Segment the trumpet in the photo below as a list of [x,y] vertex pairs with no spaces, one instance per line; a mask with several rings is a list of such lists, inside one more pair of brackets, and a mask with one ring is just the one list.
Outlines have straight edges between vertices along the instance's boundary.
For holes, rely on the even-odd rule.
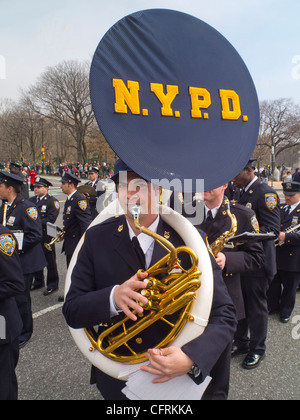
[[[285,233],[289,233],[298,232],[296,231],[300,230],[300,224],[297,224],[297,225],[289,227],[289,228],[285,230]],[[275,241],[275,246],[278,247],[276,246],[281,246],[285,244],[285,241],[278,240],[280,239],[278,237]]]
[[56,242],[60,241],[63,237],[65,233],[65,231],[61,230],[56,237],[51,240],[50,243],[44,243],[44,247],[50,252],[52,251],[53,247],[54,246]]

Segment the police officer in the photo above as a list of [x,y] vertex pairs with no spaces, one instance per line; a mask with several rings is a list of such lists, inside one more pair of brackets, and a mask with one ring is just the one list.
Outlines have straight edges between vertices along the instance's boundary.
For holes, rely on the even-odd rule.
[[[56,261],[56,255],[55,246],[53,246],[50,252],[44,245],[50,242],[52,238],[47,235],[47,222],[54,224],[58,217],[60,208],[58,200],[54,197],[48,194],[48,190],[52,183],[45,179],[37,176],[33,185],[34,189],[35,197],[30,198],[30,201],[36,205],[41,219],[43,231],[42,247],[47,261],[47,280],[46,289],[44,292],[44,296],[50,295],[58,289],[59,278]],[[32,285],[31,290],[37,289],[44,286],[44,272],[42,270],[34,274],[35,279]]]
[[[240,273],[256,270],[263,266],[264,258],[264,251],[261,243],[250,242],[231,249],[226,247],[216,255],[216,260],[222,271],[224,280],[234,304],[236,308],[237,320],[245,319],[245,313],[244,302],[241,288],[240,277]],[[231,220],[227,212],[224,199],[225,199],[224,193],[229,185],[226,184],[213,190],[204,192],[205,210],[205,221],[198,227],[207,233],[210,246],[223,234],[231,229]],[[259,232],[259,226],[254,211],[236,203],[230,203],[230,212],[235,216],[237,224],[236,236],[245,232]]]
[[289,233],[285,231],[300,224],[300,183],[295,182],[282,183],[286,204],[281,206],[281,229],[276,250],[277,252],[277,274],[272,283],[268,294],[269,298],[269,312],[279,312],[281,323],[288,323],[295,305],[297,289],[300,283],[300,230]]
[[29,192],[28,179],[23,175],[22,170],[22,166],[19,164],[15,162],[11,162],[9,167],[10,173],[17,175],[18,175],[23,178],[22,192],[21,193],[24,199],[29,199]]
[[80,181],[74,174],[65,173],[61,180],[61,186],[62,192],[68,196],[64,207],[63,218],[64,241],[62,251],[66,254],[67,266],[69,266],[73,253],[81,237],[84,233],[89,225],[92,221],[91,211],[87,199],[77,191],[77,186]]
[[[244,369],[252,369],[258,367],[265,354],[268,322],[267,291],[277,271],[276,264],[276,254],[274,240],[263,242],[265,257],[265,262],[263,268],[249,273],[243,273],[241,276],[241,281],[245,304],[246,312],[246,319],[239,322],[233,349],[233,356],[240,354],[246,353],[247,355],[243,362]],[[261,233],[273,233],[278,237],[280,229],[280,217],[279,198],[276,192],[266,184],[261,182],[255,174],[255,169],[253,166],[254,159],[251,159],[246,166],[233,180],[235,186],[241,189],[241,195],[238,202],[254,211],[258,220]],[[250,341],[248,338],[248,330],[250,330]]]
[[18,243],[18,248],[25,284],[25,291],[17,296],[16,299],[23,323],[23,329],[20,338],[20,346],[25,345],[31,337],[33,330],[33,324],[31,306],[30,288],[32,279],[32,273],[43,269],[47,263],[41,246],[42,234],[42,226],[37,209],[32,203],[22,198],[21,193],[23,182],[23,177],[5,172],[0,172],[0,198],[8,203],[7,211],[3,213],[7,204],[3,203],[0,210],[0,220],[3,220],[7,227],[13,232],[18,231],[19,238]]
[[[140,314],[143,310],[139,303],[147,303],[147,299],[135,291],[145,287],[145,283],[138,280],[136,272],[144,264],[146,269],[165,254],[165,249],[145,235],[147,240],[142,241],[141,258],[136,251],[140,235],[134,225],[133,219],[127,207],[133,204],[141,204],[143,209],[140,219],[140,223],[161,235],[167,234],[170,241],[176,246],[183,242],[176,232],[159,217],[153,205],[157,192],[153,185],[137,175],[122,161],[115,165],[114,178],[118,184],[119,200],[126,215],[110,219],[88,230],[72,274],[72,283],[63,310],[67,323],[75,329],[107,322],[121,310],[134,321],[138,319],[132,312],[135,308]],[[156,367],[155,373],[150,365],[142,368],[161,377],[156,382],[189,373],[196,383],[202,382],[209,372],[214,372],[212,381],[206,392],[207,398],[226,399],[228,390],[229,372],[224,364],[219,365],[220,371],[218,375],[214,369],[225,350],[231,344],[236,323],[234,307],[226,289],[217,264],[212,260],[215,275],[213,308],[211,314],[211,321],[202,335],[181,348],[177,347],[165,348],[160,351],[153,349],[148,350],[149,362]],[[115,379],[94,368],[92,376],[105,399],[126,399],[121,391],[125,383]],[[160,340],[166,330],[160,325],[155,324],[151,333],[145,332],[144,340],[153,340],[153,336]],[[127,171],[128,177],[126,181],[118,180],[119,171]],[[167,374],[165,364],[171,363]],[[134,343],[138,348],[141,343]],[[106,240],[98,240],[100,236]],[[144,263],[140,261],[143,255]],[[142,273],[142,279],[147,273]]]
[[15,299],[15,296],[24,291],[25,287],[21,266],[18,253],[17,241],[11,233],[9,229],[0,224],[0,400],[17,400],[18,394],[18,388],[17,379],[15,371],[18,361],[19,353],[19,338],[22,328],[22,322]]
[[88,194],[84,194],[87,198],[90,206],[92,218],[95,219],[96,216],[97,218],[98,212],[96,206],[97,205],[97,201],[100,196],[105,193],[106,189],[106,187],[104,183],[98,179],[99,174],[99,170],[97,167],[93,167],[89,170],[88,174],[89,180],[85,185],[89,185],[97,191],[97,196],[95,197],[89,196]]

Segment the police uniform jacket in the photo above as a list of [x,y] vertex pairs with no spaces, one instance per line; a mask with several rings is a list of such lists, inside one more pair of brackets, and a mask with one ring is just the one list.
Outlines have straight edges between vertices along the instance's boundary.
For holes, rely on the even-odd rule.
[[65,232],[64,238],[64,242],[62,250],[67,255],[72,255],[81,237],[84,233],[92,221],[91,213],[89,205],[86,198],[81,194],[77,191],[72,195],[71,200],[67,199],[64,207],[63,218],[63,229]]
[[[24,274],[30,274],[42,270],[47,264],[42,248],[41,242],[42,240],[42,224],[36,207],[33,203],[23,199],[21,195],[18,195],[7,212],[6,223],[8,228],[13,231],[19,230],[24,232],[23,247],[19,252],[23,273]],[[3,205],[0,210],[0,218],[2,221],[3,215]]]
[[[226,264],[223,273],[223,277],[232,299],[235,305],[237,313],[237,319],[243,319],[245,316],[244,304],[240,280],[240,273],[252,271],[259,269],[264,265],[264,252],[262,244],[257,242],[250,242],[231,249],[225,247],[221,252],[225,254],[226,258]],[[235,236],[246,232],[258,232],[259,228],[255,213],[251,210],[241,205],[232,203],[230,205],[231,213],[236,216],[237,222],[237,230]],[[210,245],[225,232],[230,230],[231,225],[231,221],[226,211],[224,204],[222,204],[214,220],[207,226],[203,223],[200,228],[206,231]]]
[[[286,233],[286,239],[285,243],[281,246],[276,246],[277,258],[277,266],[278,270],[293,272],[300,272],[300,231],[296,232]],[[285,205],[281,206],[281,230],[282,232],[288,229],[292,226],[300,224],[300,203],[289,215],[285,211]]]
[[92,218],[94,219],[99,214],[97,210],[97,201],[100,196],[106,192],[106,189],[105,184],[97,179],[93,185],[93,181],[89,181],[84,185],[88,185],[93,187],[97,192],[97,197],[90,197],[88,201],[90,206]]
[[16,302],[14,297],[25,290],[25,286],[20,261],[17,250],[17,244],[15,239],[10,230],[1,225],[0,226],[0,318],[0,345],[13,342],[20,335],[22,328],[22,322]]
[[38,210],[42,225],[43,233],[43,244],[44,242],[48,243],[52,238],[47,235],[47,222],[54,224],[56,221],[59,214],[59,210],[60,208],[58,200],[54,197],[47,194],[37,202],[37,197],[31,197],[29,201],[35,204]]
[[[280,230],[280,215],[279,198],[274,189],[257,179],[246,192],[245,192],[240,196],[239,203],[251,209],[255,212],[260,228],[260,233],[267,233],[274,232],[278,237]],[[263,245],[265,254],[265,261],[264,268],[256,272],[256,275],[261,276],[265,276],[271,281],[277,272],[276,263],[276,256],[275,245],[273,240],[268,241],[263,241]]]
[[[71,285],[63,309],[64,315],[69,326],[73,328],[82,328],[111,322],[109,298],[113,287],[124,282],[130,278],[141,268],[138,258],[134,252],[125,216],[112,218],[89,229],[86,234],[84,243],[79,253],[77,263],[74,268],[71,278]],[[201,382],[210,372],[227,346],[231,343],[236,326],[235,309],[222,278],[221,271],[212,257],[214,273],[214,295],[212,309],[208,326],[201,336],[181,348],[201,369],[201,374],[197,381]],[[141,345],[147,348],[153,346],[153,337],[160,341],[164,335],[162,320],[160,325],[153,324],[151,331],[143,331],[143,344],[132,343],[133,349],[138,351]],[[96,382],[104,398],[108,389],[123,388],[125,383],[108,376],[96,369]],[[163,236],[167,233],[170,241],[175,246],[182,244],[182,240],[174,230],[160,219],[157,233]],[[167,251],[160,245],[155,243],[151,265],[163,257]],[[98,240],[104,237],[108,240]]]

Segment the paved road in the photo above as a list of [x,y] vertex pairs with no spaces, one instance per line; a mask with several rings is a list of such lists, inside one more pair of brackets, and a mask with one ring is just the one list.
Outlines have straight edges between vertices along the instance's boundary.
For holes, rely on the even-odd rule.
[[[101,400],[101,396],[95,387],[89,385],[90,366],[74,344],[61,312],[61,308],[57,300],[59,295],[63,293],[66,270],[65,257],[60,253],[61,245],[57,244],[57,251],[58,268],[61,275],[60,284],[60,291],[48,297],[44,297],[41,290],[32,292],[32,302],[34,317],[34,332],[32,338],[25,348],[21,350],[17,372],[19,383],[19,400]],[[279,399],[294,400],[300,398],[300,295],[299,292],[294,313],[296,324],[282,325],[274,314],[270,318],[266,357],[258,369],[251,371],[246,371],[241,368],[242,357],[232,360],[231,382],[229,400],[254,400]],[[61,208],[66,197],[59,190],[59,180],[54,178],[54,187],[50,190],[62,203]],[[61,226],[61,214],[57,223]]]

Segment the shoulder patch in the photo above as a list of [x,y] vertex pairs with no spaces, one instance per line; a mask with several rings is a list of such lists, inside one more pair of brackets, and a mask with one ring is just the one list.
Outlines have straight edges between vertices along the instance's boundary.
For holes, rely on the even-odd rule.
[[277,197],[276,193],[269,193],[265,194],[265,202],[268,208],[268,209],[273,210],[276,208],[277,204]]
[[257,219],[255,215],[251,218],[251,224],[255,232],[258,233],[260,232],[259,224]]
[[80,200],[78,203],[79,208],[84,211],[87,209],[87,201],[85,200]]
[[38,216],[38,212],[36,208],[37,207],[31,207],[26,210],[26,211],[29,217],[34,220],[37,220]]
[[16,242],[11,234],[4,234],[0,235],[0,252],[1,252],[10,257],[12,256],[15,250],[16,246]]
[[58,201],[56,200],[55,199],[54,204],[55,207],[58,211],[60,208],[60,206]]

